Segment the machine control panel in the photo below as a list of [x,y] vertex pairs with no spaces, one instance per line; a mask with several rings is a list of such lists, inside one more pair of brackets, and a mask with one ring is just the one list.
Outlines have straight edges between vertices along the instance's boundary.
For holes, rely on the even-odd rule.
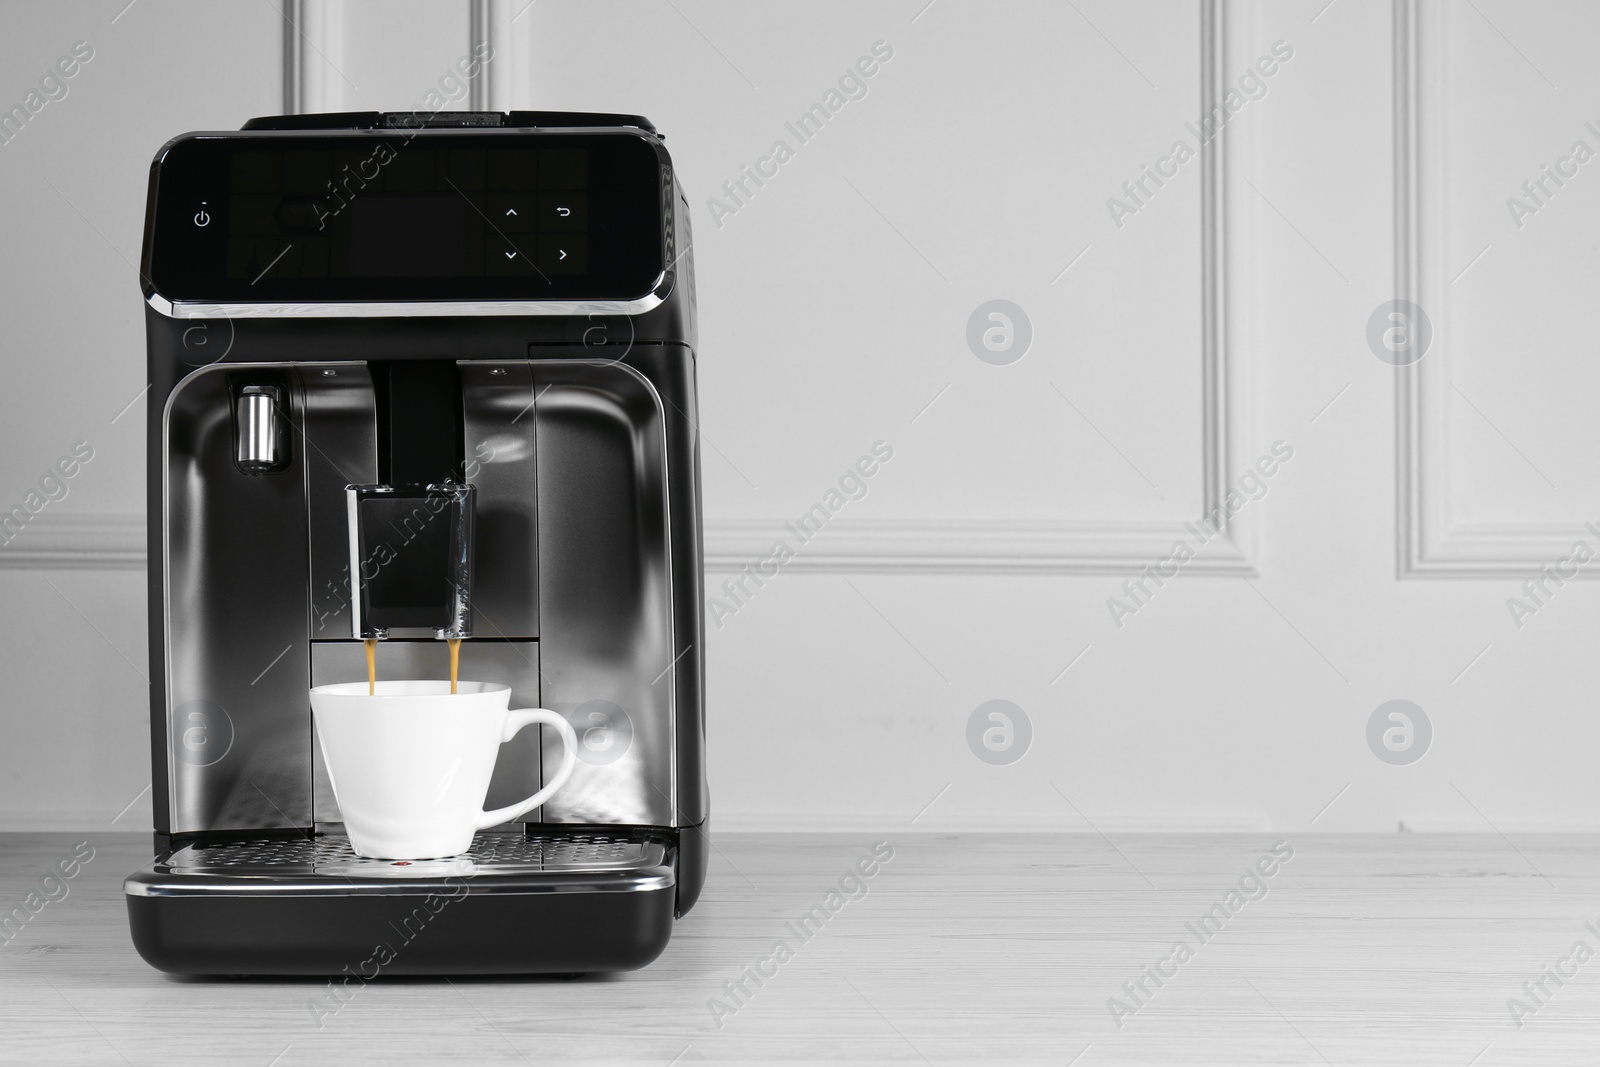
[[628,300],[650,292],[665,267],[664,152],[653,138],[638,131],[607,132],[415,130],[281,131],[191,135],[170,144],[152,168],[151,220],[144,249],[147,285],[167,300],[270,303],[431,300]]

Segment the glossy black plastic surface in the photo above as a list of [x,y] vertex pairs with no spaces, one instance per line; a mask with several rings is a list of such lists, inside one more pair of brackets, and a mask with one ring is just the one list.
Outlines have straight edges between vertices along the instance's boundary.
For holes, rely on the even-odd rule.
[[699,898],[704,885],[708,869],[710,845],[709,840],[709,820],[694,826],[685,827],[679,830],[676,915],[681,917],[690,911]]
[[340,134],[330,130],[190,134],[168,144],[153,164],[144,269],[151,287],[168,301],[279,302],[434,300],[631,300],[649,294],[668,261],[662,205],[665,152],[640,131],[593,132],[504,128],[478,131],[423,129]]
[[356,984],[385,975],[494,974],[552,974],[631,970],[647,965],[663,952],[672,930],[675,893],[672,888],[627,893],[467,894],[457,899],[401,895],[318,898],[291,896],[195,898],[127,897],[133,943],[146,962],[168,973],[200,975],[353,975]]

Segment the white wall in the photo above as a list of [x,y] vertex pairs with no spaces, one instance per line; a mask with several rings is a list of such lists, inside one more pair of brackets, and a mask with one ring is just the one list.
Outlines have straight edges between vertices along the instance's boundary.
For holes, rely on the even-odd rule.
[[[236,127],[245,117],[277,111],[282,96],[279,16],[269,6],[143,1],[81,4],[6,3],[0,45],[0,102],[20,106],[46,73],[81,40],[94,54],[66,83],[66,96],[46,103],[0,151],[0,198],[6,205],[0,292],[4,292],[3,389],[0,400],[0,511],[19,506],[77,441],[87,442],[95,457],[68,481],[66,498],[49,504],[0,553],[0,672],[0,825],[104,827],[149,784],[142,514],[144,498],[143,310],[137,274],[149,162],[162,143],[185,129]],[[131,830],[150,826],[147,796],[114,825]]]
[[[1411,46],[1391,32],[1414,11],[1405,0],[1014,3],[616,3],[549,0],[393,6],[309,1],[282,8],[298,25],[288,96],[306,110],[414,107],[481,32],[496,46],[481,106],[639,112],[658,123],[695,204],[709,594],[750,563],[879,439],[896,450],[869,489],[739,611],[707,626],[713,815],[723,828],[879,825],[1110,828],[1270,826],[1286,830],[1599,826],[1587,755],[1597,737],[1585,690],[1592,583],[1571,581],[1518,630],[1506,606],[1524,574],[1566,556],[1600,503],[1582,432],[1600,374],[1584,358],[1599,195],[1582,171],[1517,229],[1504,201],[1586,132],[1588,6],[1420,1]],[[166,137],[278,110],[285,95],[282,21],[272,5],[143,3],[15,10],[3,69],[27,73],[88,38],[97,57],[0,157],[0,184],[24,210],[3,262],[10,302],[0,489],[15,498],[80,437],[98,450],[68,496],[1,551],[7,691],[0,805],[8,825],[104,825],[145,785],[142,572],[137,565],[144,406],[108,424],[143,384],[136,260],[146,161]],[[1154,562],[1278,440],[1295,450],[1232,527],[1119,628],[1107,607],[1130,571]],[[1189,133],[1186,124],[1281,40],[1294,50],[1216,142],[1117,226],[1106,201]],[[1420,366],[1396,371],[1367,348],[1368,317],[1395,295],[1426,308],[1435,338]],[[1382,763],[1366,744],[1368,716],[1393,697],[1420,704],[1435,728],[1427,757],[1408,767]],[[968,350],[968,316],[996,297],[1025,308],[1035,337],[1021,361],[996,367]],[[1023,760],[994,767],[968,749],[968,717],[994,698],[1022,706],[1035,734]],[[894,55],[807,145],[785,129],[880,40]],[[721,224],[706,201],[780,139],[795,157]],[[116,825],[146,825],[143,801]]]

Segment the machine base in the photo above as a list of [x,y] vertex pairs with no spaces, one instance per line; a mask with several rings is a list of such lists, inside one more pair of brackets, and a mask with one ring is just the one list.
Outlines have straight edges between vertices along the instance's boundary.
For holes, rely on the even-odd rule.
[[358,859],[343,838],[279,839],[182,846],[129,878],[125,886],[133,941],[142,958],[164,972],[202,975],[335,975],[362,982],[387,974],[565,974],[635,969],[652,962],[664,949],[671,934],[676,901],[676,843],[670,830],[596,833],[480,834],[471,851],[455,859],[401,863]]
[[650,963],[664,950],[672,929],[673,892],[670,888],[631,894],[469,895],[432,914],[421,897],[211,899],[127,898],[134,944],[147,963],[169,973],[205,975],[345,975],[367,980],[386,974],[566,974],[637,969]]

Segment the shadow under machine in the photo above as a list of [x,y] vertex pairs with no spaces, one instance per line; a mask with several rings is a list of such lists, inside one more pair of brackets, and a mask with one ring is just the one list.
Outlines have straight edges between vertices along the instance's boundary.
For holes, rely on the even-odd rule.
[[[125,882],[134,944],[151,965],[176,973],[567,973],[638,968],[654,959],[698,896],[706,870],[700,506],[694,354],[695,308],[687,206],[659,134],[639,116],[517,112],[394,116],[374,113],[256,119],[239,132],[184,135],[163,147],[152,167],[143,260],[149,369],[148,474],[154,861]],[[350,849],[314,734],[308,689],[365,676],[363,637],[376,637],[379,678],[447,678],[446,637],[460,637],[460,677],[511,685],[513,707],[547,707],[567,717],[581,741],[575,772],[554,798],[516,823],[481,832],[464,857],[411,863],[358,858]],[[527,797],[559,764],[561,745],[527,729],[502,748],[485,807]]]

